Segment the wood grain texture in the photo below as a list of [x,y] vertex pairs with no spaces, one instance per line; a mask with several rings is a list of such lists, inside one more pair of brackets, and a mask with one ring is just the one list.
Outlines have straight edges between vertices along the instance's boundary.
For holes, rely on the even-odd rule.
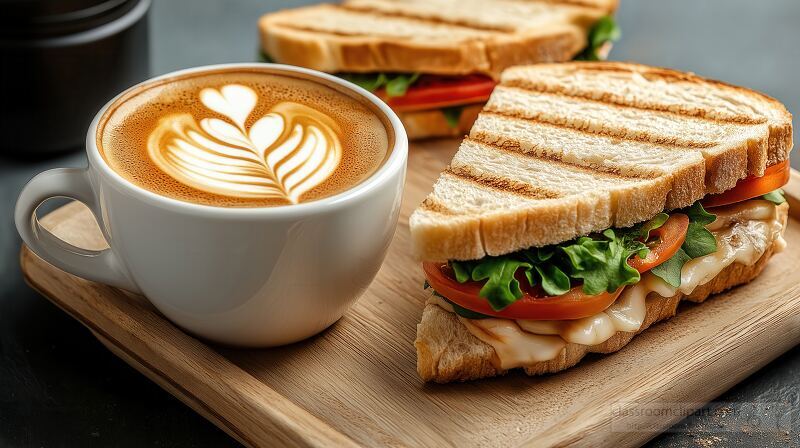
[[[239,350],[209,345],[186,334],[167,322],[142,298],[65,274],[24,249],[20,260],[29,283],[94,332],[112,351],[244,444],[251,446],[295,445],[306,446],[400,445],[405,446],[638,446],[680,419],[677,413],[669,417],[637,414],[642,408],[671,410],[700,407],[800,341],[800,286],[795,268],[800,264],[800,224],[800,174],[794,172],[787,189],[794,215],[785,235],[790,249],[776,256],[758,280],[698,305],[686,305],[678,316],[641,334],[620,352],[609,356],[589,358],[578,367],[555,375],[534,378],[519,374],[462,384],[426,385],[417,377],[413,342],[426,295],[422,290],[423,274],[409,253],[408,216],[430,190],[430,185],[455,152],[457,141],[448,140],[415,145],[411,150],[402,216],[389,256],[372,286],[347,315],[321,335],[287,347],[265,350]],[[53,232],[79,246],[98,248],[104,244],[89,212],[80,204],[69,204],[42,220]]]

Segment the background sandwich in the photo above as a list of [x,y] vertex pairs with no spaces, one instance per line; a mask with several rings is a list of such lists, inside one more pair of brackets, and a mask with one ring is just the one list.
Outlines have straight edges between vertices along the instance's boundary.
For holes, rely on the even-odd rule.
[[568,61],[574,58],[594,60],[604,57],[612,40],[619,38],[619,31],[610,15],[617,8],[617,0],[549,1],[486,0],[347,0],[337,5],[320,5],[281,11],[263,16],[259,23],[264,60],[307,67],[339,75],[379,95],[398,113],[410,138],[465,135],[495,85],[500,73],[510,65]]
[[529,375],[560,371],[575,364],[589,352],[606,353],[618,350],[654,322],[673,316],[681,299],[700,303],[710,295],[755,279],[771,256],[782,249],[788,206],[778,189],[788,181],[792,133],[791,116],[781,103],[757,92],[666,69],[619,63],[564,63],[517,67],[507,70],[464,142],[428,197],[410,218],[412,239],[432,293],[417,331],[418,372],[424,380],[443,382],[493,376],[521,366]]

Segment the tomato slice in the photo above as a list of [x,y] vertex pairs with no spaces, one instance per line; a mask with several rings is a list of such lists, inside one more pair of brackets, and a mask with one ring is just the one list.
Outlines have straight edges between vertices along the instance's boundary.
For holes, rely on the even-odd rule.
[[461,307],[483,314],[500,318],[515,319],[552,320],[577,319],[594,315],[608,308],[616,299],[624,288],[620,287],[617,291],[610,293],[605,292],[592,296],[587,295],[582,292],[582,286],[576,286],[561,296],[540,297],[535,294],[533,290],[523,288],[524,296],[501,311],[494,311],[486,299],[478,295],[483,283],[470,281],[462,284],[445,273],[444,269],[448,269],[446,265],[436,263],[424,262],[423,266],[428,282],[435,291]]
[[717,194],[707,196],[702,201],[703,206],[708,208],[721,206],[743,201],[764,195],[777,189],[788,183],[790,176],[790,168],[789,161],[787,160],[777,164],[766,168],[764,176],[759,177],[751,176],[739,181],[733,189]]
[[649,245],[650,250],[646,258],[642,259],[637,255],[629,259],[628,264],[641,273],[645,272],[663,263],[673,256],[680,248],[685,240],[689,224],[689,219],[686,214],[676,213],[671,215],[661,227],[651,231],[648,238],[656,235],[659,238],[655,244]]
[[384,88],[376,92],[387,104],[395,110],[400,112],[407,111],[435,109],[444,107],[478,103],[487,101],[496,83],[492,78],[481,75],[449,76],[432,75],[422,75],[415,83],[411,85],[403,96],[393,97],[387,97]]

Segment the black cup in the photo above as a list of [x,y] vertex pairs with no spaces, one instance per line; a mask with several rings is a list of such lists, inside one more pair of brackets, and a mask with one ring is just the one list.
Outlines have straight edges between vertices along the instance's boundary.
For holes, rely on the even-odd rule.
[[0,3],[0,156],[31,157],[83,148],[85,135],[94,113],[116,94],[149,77],[149,47],[147,15],[152,0],[5,0]]

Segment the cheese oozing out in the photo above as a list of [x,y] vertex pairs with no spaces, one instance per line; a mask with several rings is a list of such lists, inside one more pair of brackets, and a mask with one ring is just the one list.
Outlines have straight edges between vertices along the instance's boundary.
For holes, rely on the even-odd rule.
[[[707,226],[717,240],[717,252],[691,260],[684,265],[681,271],[681,286],[676,289],[651,273],[645,273],[637,284],[626,288],[609,308],[592,316],[574,320],[515,320],[498,318],[470,319],[457,317],[473,335],[494,348],[503,370],[555,359],[568,343],[591,346],[603,343],[619,332],[638,332],[646,316],[647,310],[646,301],[649,294],[656,294],[665,298],[672,297],[679,293],[689,295],[698,287],[714,279],[723,269],[736,262],[750,267],[772,246],[777,253],[786,246],[783,234],[785,223],[781,220],[773,203],[763,200],[751,200],[713,210],[718,219]],[[428,301],[450,312],[455,312],[449,302],[434,294]]]

